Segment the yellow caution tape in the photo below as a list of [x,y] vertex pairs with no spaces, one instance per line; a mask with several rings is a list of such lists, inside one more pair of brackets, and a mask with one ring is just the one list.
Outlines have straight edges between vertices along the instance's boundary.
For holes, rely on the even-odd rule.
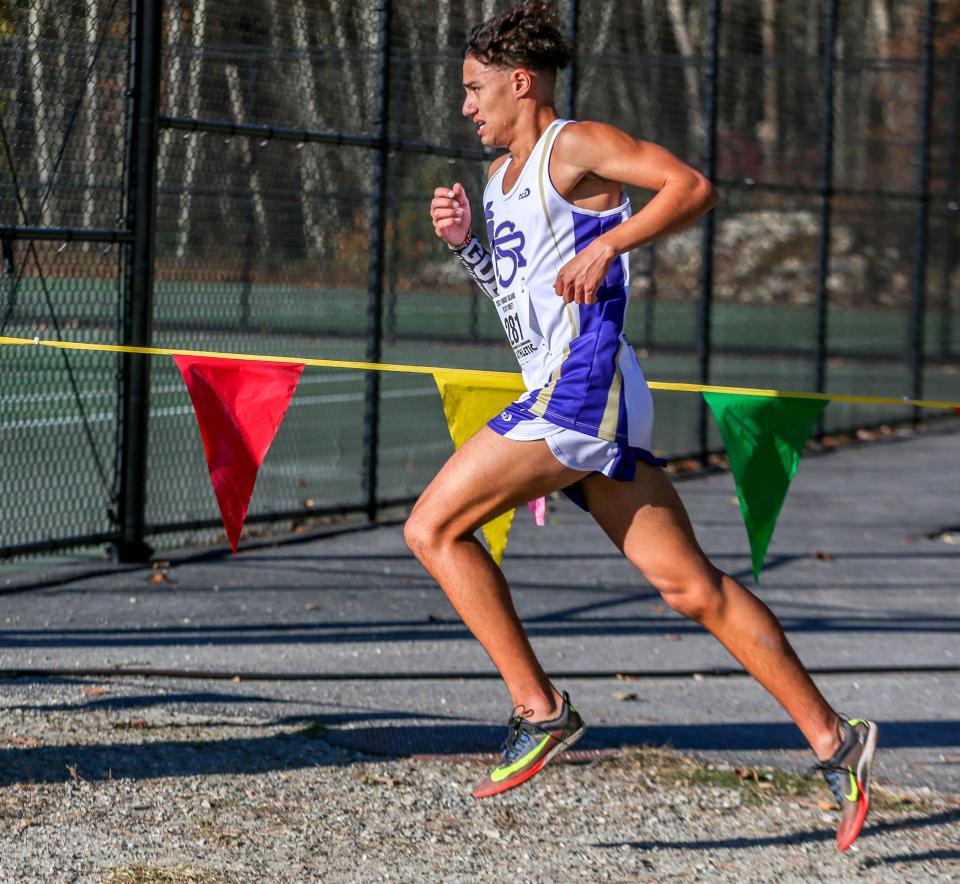
[[[0,345],[25,346],[31,345],[62,349],[147,355],[186,356],[269,362],[292,363],[331,368],[424,374],[462,378],[470,378],[508,388],[523,389],[519,374],[509,372],[366,362],[204,351],[102,344],[9,337],[0,336]],[[648,386],[655,390],[686,392],[709,392],[762,397],[798,398],[871,405],[898,405],[942,409],[960,409],[960,401],[917,400],[906,397],[882,397],[788,391],[767,389],[649,381]]]

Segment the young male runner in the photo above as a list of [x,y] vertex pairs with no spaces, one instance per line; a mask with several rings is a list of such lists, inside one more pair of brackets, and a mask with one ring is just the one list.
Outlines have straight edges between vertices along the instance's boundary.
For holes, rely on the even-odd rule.
[[[452,455],[417,502],[405,527],[405,540],[499,669],[514,704],[501,764],[472,793],[481,798],[522,784],[585,732],[581,717],[545,674],[517,617],[504,576],[473,534],[481,525],[511,508],[561,488],[585,510],[673,608],[707,628],[786,709],[812,747],[843,814],[836,840],[843,851],[856,839],[866,815],[877,727],[869,721],[841,718],[829,706],[798,659],[771,611],[736,580],[718,570],[699,548],[684,507],[651,451],[652,401],[635,352],[622,334],[628,293],[627,251],[694,223],[717,203],[717,194],[705,178],[664,149],[601,123],[561,121],[554,108],[555,77],[573,53],[547,3],[528,1],[474,29],[465,49],[463,114],[475,124],[481,144],[509,151],[492,163],[482,202],[489,252],[471,231],[472,211],[462,185],[437,188],[430,207],[434,228],[496,305],[528,390]],[[657,192],[646,206],[632,218],[623,183]]]

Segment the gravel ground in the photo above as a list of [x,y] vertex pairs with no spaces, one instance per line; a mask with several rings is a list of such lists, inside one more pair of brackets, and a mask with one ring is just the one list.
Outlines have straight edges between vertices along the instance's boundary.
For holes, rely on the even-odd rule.
[[249,707],[217,707],[215,684],[189,687],[208,702],[187,702],[180,685],[155,681],[34,680],[0,682],[0,881],[198,882],[297,881],[671,881],[960,881],[960,796],[919,789],[877,788],[870,824],[853,851],[840,855],[832,843],[835,816],[820,782],[774,771],[729,768],[656,748],[608,753],[582,764],[554,764],[528,786],[480,803],[469,796],[470,786],[486,772],[486,759],[462,756],[379,759],[336,747],[324,721]]

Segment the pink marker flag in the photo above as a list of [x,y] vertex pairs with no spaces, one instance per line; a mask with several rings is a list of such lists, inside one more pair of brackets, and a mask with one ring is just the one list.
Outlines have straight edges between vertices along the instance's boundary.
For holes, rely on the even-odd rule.
[[545,524],[546,502],[545,497],[541,497],[533,501],[529,501],[527,505],[530,512],[534,514],[536,525],[542,528]]
[[212,485],[217,499],[230,545],[235,555],[259,468],[280,426],[304,368],[304,364],[268,362],[205,357],[174,356],[192,401],[203,442]]

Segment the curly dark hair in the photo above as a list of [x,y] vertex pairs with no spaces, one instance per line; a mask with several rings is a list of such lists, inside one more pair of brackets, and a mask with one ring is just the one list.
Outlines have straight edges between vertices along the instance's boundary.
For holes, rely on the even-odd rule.
[[525,0],[507,11],[474,28],[463,50],[464,56],[471,55],[483,64],[506,68],[526,67],[535,70],[555,72],[566,67],[573,58],[574,46],[564,35],[552,4],[538,0]]

